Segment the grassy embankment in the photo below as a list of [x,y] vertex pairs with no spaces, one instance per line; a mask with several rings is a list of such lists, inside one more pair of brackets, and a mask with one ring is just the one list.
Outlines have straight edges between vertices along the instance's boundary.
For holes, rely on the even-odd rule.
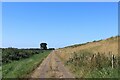
[[[84,44],[75,45],[66,47],[61,49],[58,49],[58,55],[64,63],[69,70],[73,73],[76,78],[117,78],[118,76],[119,71],[120,73],[120,56],[118,54],[118,37],[112,37],[110,38],[109,38],[105,40],[94,41],[92,42],[88,42]],[[115,57],[112,57],[113,56]]]
[[3,64],[2,67],[2,74],[3,78],[21,78],[30,77],[28,76],[29,74],[30,73],[35,69],[36,69],[37,66],[41,64],[40,63],[44,60],[43,59],[47,57],[47,55],[52,51],[48,50],[50,51],[44,51],[43,53],[35,54],[34,55],[29,57],[30,58],[21,59],[17,61],[13,61],[9,63]]

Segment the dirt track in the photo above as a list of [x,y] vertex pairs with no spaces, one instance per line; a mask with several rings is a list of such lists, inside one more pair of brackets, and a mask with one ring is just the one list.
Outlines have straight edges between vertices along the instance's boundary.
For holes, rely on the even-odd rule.
[[33,78],[74,78],[70,72],[65,68],[63,64],[57,56],[56,57],[55,51],[52,51],[47,57],[40,65],[33,73],[31,76]]

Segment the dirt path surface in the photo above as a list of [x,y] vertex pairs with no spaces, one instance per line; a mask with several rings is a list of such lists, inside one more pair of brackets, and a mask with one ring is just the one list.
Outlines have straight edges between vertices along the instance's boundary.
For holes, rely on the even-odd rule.
[[68,69],[65,68],[63,64],[60,60],[55,53],[55,50],[51,52],[47,57],[40,65],[33,73],[31,76],[33,78],[74,78],[70,72],[69,73]]

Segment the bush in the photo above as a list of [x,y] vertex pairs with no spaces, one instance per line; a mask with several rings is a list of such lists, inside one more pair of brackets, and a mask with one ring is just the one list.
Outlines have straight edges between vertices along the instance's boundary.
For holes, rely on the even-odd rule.
[[[112,59],[112,55],[105,56],[107,55],[100,53],[99,52],[95,54],[91,52],[86,50],[83,50],[78,53],[74,53],[72,58],[69,58],[68,62],[67,60],[65,64],[68,65],[69,65],[73,68],[72,69],[74,68],[75,69],[71,71],[76,72],[77,75],[79,72],[79,75],[84,75],[85,77],[85,74],[91,73],[89,74],[90,76],[93,71],[97,72],[96,71],[96,70],[101,71],[102,71],[101,74],[102,75],[112,76],[110,75],[113,74],[112,71],[114,71],[113,69],[116,69],[117,71],[118,67],[119,65],[120,67],[120,56],[118,57],[114,57],[113,61],[114,59],[114,68],[112,69],[112,62],[111,64]],[[109,72],[109,74],[105,74],[107,73],[103,71],[107,71],[107,68],[111,68],[108,70],[112,70],[111,71],[111,74],[110,71]],[[98,75],[100,75],[99,73]],[[83,74],[80,74],[81,73]]]
[[10,48],[6,48],[2,49],[3,53],[2,54],[2,60],[3,64],[6,63],[8,63],[14,60],[19,60],[24,58],[28,58],[33,55],[36,54],[43,53],[43,50],[37,49],[24,49]]

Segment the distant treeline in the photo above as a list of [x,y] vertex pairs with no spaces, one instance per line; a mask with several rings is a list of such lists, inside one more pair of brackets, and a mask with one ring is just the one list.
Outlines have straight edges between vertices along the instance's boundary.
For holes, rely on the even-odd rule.
[[[2,48],[2,60],[3,64],[6,63],[8,63],[15,60],[19,60],[24,58],[28,58],[33,55],[35,54],[39,54],[44,52],[45,51],[47,50],[44,50],[37,48],[24,49],[10,48]],[[51,49],[46,49],[49,50],[54,50],[54,48],[49,48]]]
[[[21,48],[21,50],[42,50],[44,49],[36,48]],[[4,50],[2,49],[18,49],[20,48],[15,48],[10,47],[6,48],[0,48],[0,49]],[[48,50],[55,50],[55,48],[47,48],[49,49],[45,49]]]

